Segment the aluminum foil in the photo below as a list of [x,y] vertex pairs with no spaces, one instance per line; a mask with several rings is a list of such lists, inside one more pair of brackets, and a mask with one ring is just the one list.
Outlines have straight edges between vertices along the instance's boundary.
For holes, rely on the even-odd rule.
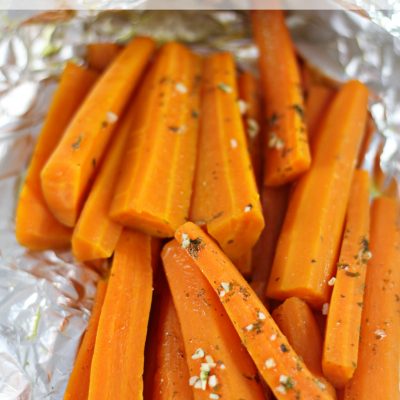
[[[86,266],[75,263],[69,253],[42,252],[38,253],[29,252],[19,246],[14,239],[13,222],[18,189],[59,74],[66,60],[73,58],[78,62],[84,62],[86,43],[111,40],[124,43],[136,34],[149,34],[162,42],[173,39],[181,40],[203,53],[215,50],[227,50],[233,52],[242,68],[255,70],[258,53],[250,38],[248,15],[244,12],[220,11],[157,12],[121,11],[64,11],[41,14],[21,11],[0,14],[0,284],[0,400],[29,399],[61,399],[72,367],[76,351],[90,314],[98,273]],[[369,18],[347,11],[299,11],[290,13],[289,22],[299,51],[307,60],[333,79],[341,81],[354,77],[363,80],[375,94],[371,98],[371,110],[378,127],[364,164],[371,169],[373,161],[378,154],[386,176],[400,178],[400,108],[396,106],[400,98],[400,48],[398,36],[400,24],[396,12],[385,13],[368,10]]]

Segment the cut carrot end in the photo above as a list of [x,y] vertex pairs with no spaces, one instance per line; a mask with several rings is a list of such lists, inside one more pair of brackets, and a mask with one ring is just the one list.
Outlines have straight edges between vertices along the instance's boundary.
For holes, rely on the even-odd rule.
[[288,30],[285,23],[284,13],[280,10],[258,10],[251,13],[254,39],[260,51],[259,64],[263,94],[265,99],[265,115],[268,121],[265,148],[264,184],[268,186],[279,186],[292,181],[309,169],[311,161],[307,130],[305,122],[304,101],[302,92],[301,77],[293,44]]
[[215,238],[226,253],[233,259],[238,259],[251,250],[258,239],[264,225],[259,196],[248,150],[240,112],[237,102],[237,86],[235,65],[232,55],[228,53],[217,53],[206,58],[204,68],[204,80],[199,143],[197,164],[190,215],[191,220],[205,226],[210,235]]
[[338,388],[343,388],[352,377],[357,365],[360,331],[361,315],[362,311],[367,263],[370,256],[369,248],[369,216],[370,212],[369,197],[370,188],[369,181],[369,175],[367,171],[357,170],[354,175],[351,193],[347,209],[347,218],[336,276],[331,282],[334,286],[329,306],[322,363],[325,376]]
[[359,149],[364,134],[367,113],[368,89],[359,81],[350,81],[341,88],[333,101],[315,142],[314,151],[314,159],[312,167],[299,181],[293,191],[278,243],[272,270],[267,289],[267,296],[279,299],[293,296],[302,298],[318,309],[329,300],[330,289],[328,281],[333,274],[339,249],[353,174]]
[[68,62],[63,70],[58,88],[56,90],[35,147],[29,167],[20,194],[16,217],[16,232],[17,240],[23,245],[33,250],[41,250],[68,247],[70,241],[71,231],[60,223],[49,210],[42,192],[40,180],[40,172],[62,137],[66,128],[97,79],[96,73],[83,67]]
[[[335,393],[332,387],[327,383],[323,382],[311,373],[283,335],[262,303],[241,275],[213,240],[209,237],[195,224],[188,222],[179,228],[175,235],[177,241],[190,257],[206,278],[215,291],[241,339],[261,374],[278,399],[289,399],[294,400],[299,398],[312,399],[336,399]],[[290,388],[284,385],[289,381]]]
[[[207,281],[191,258],[177,242],[173,240],[164,246],[162,256],[164,267],[182,329],[186,355],[190,376],[197,376],[199,381],[193,391],[195,398],[209,398],[212,393],[218,394],[222,398],[264,399],[262,388],[256,378],[256,368],[237,335],[233,326],[213,289]],[[201,382],[203,365],[209,363],[209,376],[214,376],[213,381]],[[197,385],[202,385],[198,390]]]
[[155,43],[152,39],[136,37],[122,50],[105,72],[99,79],[69,124],[63,136],[42,170],[41,177],[42,190],[48,206],[55,217],[61,222],[70,227],[74,226],[82,208],[91,185],[103,158],[113,132],[117,126],[116,122],[120,118],[146,67],[155,49]]
[[164,237],[173,236],[174,230],[188,218],[196,157],[202,65],[202,60],[183,45],[172,42],[162,47],[143,85],[138,97],[136,113],[139,117],[133,125],[131,133],[128,139],[127,148],[111,208],[111,216],[121,223],[157,236]]

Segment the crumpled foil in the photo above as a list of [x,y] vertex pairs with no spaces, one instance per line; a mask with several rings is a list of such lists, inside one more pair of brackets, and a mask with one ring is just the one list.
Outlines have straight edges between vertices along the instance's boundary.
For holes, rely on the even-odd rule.
[[[256,70],[257,50],[250,38],[249,20],[246,12],[220,11],[207,12],[203,11],[102,11],[65,11],[41,13],[21,12],[0,13],[0,162],[0,400],[29,399],[62,399],[80,340],[87,324],[99,274],[87,266],[75,263],[69,252],[29,252],[16,243],[13,227],[13,221],[19,186],[59,74],[66,60],[84,61],[86,43],[98,41],[110,41],[125,42],[137,34],[154,36],[161,42],[175,39],[184,41],[201,53],[217,50],[233,51],[241,68]],[[400,22],[396,13],[367,10],[369,17],[346,11],[296,11],[289,14],[289,22],[298,50],[307,60],[333,79],[343,81],[353,77],[362,80],[372,89],[371,110],[378,127],[365,160],[366,167],[370,169],[378,151],[382,168],[388,177],[400,178],[400,108],[396,106],[400,99],[400,46],[399,42]]]

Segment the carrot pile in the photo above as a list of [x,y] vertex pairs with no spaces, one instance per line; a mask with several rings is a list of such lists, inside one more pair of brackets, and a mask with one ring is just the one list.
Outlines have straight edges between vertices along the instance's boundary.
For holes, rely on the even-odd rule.
[[379,170],[377,188],[383,188],[384,173],[375,165],[372,174],[361,168],[375,128],[367,109],[369,93],[366,86],[355,80],[340,84],[323,79],[310,67],[298,60],[282,10],[251,12],[254,41],[259,50],[259,75],[237,69],[233,55],[225,51],[201,55],[181,43],[171,42],[157,46],[151,38],[137,37],[125,46],[107,42],[88,45],[86,66],[67,62],[32,156],[16,211],[16,238],[31,251],[71,248],[76,260],[93,263],[110,259],[109,275],[99,282],[93,310],[65,392],[64,399],[129,399],[192,400],[269,399],[318,400],[394,399],[399,397],[400,329],[400,203],[395,182],[370,204],[371,183],[375,170]]

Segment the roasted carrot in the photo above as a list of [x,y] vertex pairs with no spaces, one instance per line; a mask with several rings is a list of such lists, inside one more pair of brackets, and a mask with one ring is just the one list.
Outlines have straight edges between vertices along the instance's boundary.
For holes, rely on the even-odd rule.
[[120,172],[121,163],[124,153],[128,136],[131,132],[132,125],[137,117],[135,106],[130,106],[116,130],[115,137],[107,154],[106,154],[97,176],[80,215],[77,224],[74,229],[72,239],[72,250],[75,257],[79,260],[84,261],[105,258],[109,258],[113,252],[123,228],[121,224],[112,220],[109,216],[109,211],[113,196],[113,189]]
[[68,124],[97,78],[97,74],[92,71],[68,62],[63,71],[58,88],[57,88],[36,145],[19,198],[16,217],[16,238],[24,246],[34,250],[64,248],[69,246],[72,232],[57,221],[48,209],[42,193],[40,181],[40,172],[49,157],[61,138]]
[[[200,270],[218,295],[226,312],[262,376],[278,399],[335,399],[335,394],[329,384],[325,384],[310,372],[302,360],[295,352],[277,326],[261,301],[234,266],[215,243],[195,224],[187,222],[176,231],[176,239]],[[182,275],[184,270],[181,266],[180,270]]]
[[189,382],[193,387],[194,399],[210,399],[213,394],[223,399],[232,399],[236,398],[249,399],[264,399],[262,388],[258,382],[256,369],[251,359],[244,348],[216,294],[191,258],[174,239],[164,247],[162,257],[165,271],[182,330],[182,334],[184,341],[186,357],[189,368],[190,378]]
[[367,266],[366,284],[361,324],[361,339],[357,367],[353,378],[345,389],[344,400],[383,399],[399,399],[400,321],[399,317],[400,309],[400,225],[400,206],[398,200],[394,199],[381,197],[376,199],[372,205],[370,243],[372,257]]
[[101,77],[74,117],[56,148],[44,167],[41,174],[41,179],[43,194],[50,209],[56,218],[66,226],[74,226],[81,209],[92,179],[102,159],[110,138],[115,129],[117,120],[121,115],[151,56],[155,47],[153,40],[146,38],[136,38],[119,54],[110,67]]
[[265,297],[265,290],[272,265],[276,246],[286,212],[290,188],[288,184],[280,187],[270,187],[262,186],[261,199],[264,219],[267,223],[263,230],[259,240],[253,249],[252,256],[252,276],[251,285],[253,289],[261,299]]
[[242,274],[244,276],[247,278],[250,278],[252,271],[252,250],[247,251],[247,252],[237,259],[232,260],[232,261],[237,268]]
[[315,140],[315,135],[323,119],[326,114],[333,99],[336,93],[336,90],[326,85],[318,84],[313,84],[309,86],[307,98],[305,104],[305,112],[308,130],[309,138],[310,142],[311,141]]
[[111,209],[111,216],[120,223],[142,230],[155,236],[165,237],[172,236],[175,229],[188,218],[195,164],[198,127],[202,60],[179,43],[168,43],[161,50],[148,79],[144,85],[143,90],[149,87],[148,95],[143,97],[144,106],[133,127],[128,140],[127,148]]
[[117,44],[109,42],[105,42],[101,43],[97,43],[87,44],[87,60],[89,67],[102,73],[116,57],[121,50],[121,46]]
[[260,52],[259,63],[263,95],[265,100],[265,112],[268,124],[265,153],[264,184],[268,186],[277,186],[292,181],[309,169],[311,162],[307,131],[304,115],[304,104],[300,74],[296,59],[295,50],[285,23],[283,11],[277,10],[252,11],[252,19],[253,35]]
[[316,376],[323,377],[321,366],[322,350],[322,338],[320,330],[312,311],[304,301],[298,298],[292,297],[286,300],[272,312],[272,316],[278,326],[296,352],[303,360],[308,369]]
[[151,237],[135,231],[130,231],[125,229],[120,236],[115,252],[106,295],[99,323],[90,375],[89,400],[118,399],[140,399],[143,395],[143,380],[144,352],[148,321],[152,297],[152,280]]
[[218,53],[210,56],[205,60],[204,83],[201,116],[201,127],[198,150],[197,166],[190,215],[190,220],[205,226],[210,235],[215,238],[231,259],[237,259],[242,256],[254,246],[261,232],[264,225],[259,197],[248,151],[239,109],[236,102],[237,96],[235,65],[231,54],[225,53]]
[[249,152],[251,157],[254,172],[257,183],[261,184],[262,149],[262,136],[260,131],[262,123],[261,99],[258,80],[249,72],[244,72],[239,75],[238,81],[239,99],[239,107],[242,114],[244,127],[246,134]]
[[163,289],[161,297],[161,307],[159,317],[156,348],[151,350],[156,352],[156,366],[154,374],[152,377],[152,394],[150,398],[153,400],[189,400],[193,399],[192,389],[189,384],[190,377],[185,355],[184,344],[179,321],[171,295],[168,289]]
[[86,400],[88,397],[91,366],[97,331],[103,303],[105,297],[107,285],[106,281],[100,280],[97,286],[97,291],[92,312],[86,332],[81,343],[69,381],[64,396],[64,400]]
[[369,200],[369,176],[367,171],[357,170],[354,175],[350,198],[347,210],[347,218],[336,276],[329,282],[334,285],[330,302],[325,337],[323,357],[323,370],[325,375],[336,387],[341,388],[350,380],[354,373],[357,364],[360,330],[361,314],[363,303],[366,269],[366,264],[370,256],[369,248],[369,215],[370,211]]
[[267,289],[267,295],[272,298],[283,299],[291,296],[300,297],[316,307],[320,307],[327,302],[330,291],[328,281],[333,274],[338,253],[355,164],[365,128],[368,96],[368,89],[358,81],[350,81],[344,85],[334,99],[332,104],[317,136],[314,148],[314,158],[311,170],[301,177],[293,190],[278,243],[275,257]]

